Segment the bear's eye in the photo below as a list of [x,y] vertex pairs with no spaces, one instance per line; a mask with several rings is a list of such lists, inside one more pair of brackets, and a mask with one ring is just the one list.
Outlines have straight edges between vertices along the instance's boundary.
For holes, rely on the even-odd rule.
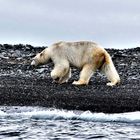
[[43,56],[43,53],[40,53],[40,56]]

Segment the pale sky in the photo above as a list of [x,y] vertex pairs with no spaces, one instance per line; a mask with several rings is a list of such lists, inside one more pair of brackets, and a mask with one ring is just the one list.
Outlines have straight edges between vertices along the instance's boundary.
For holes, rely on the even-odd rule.
[[47,46],[55,42],[60,41],[74,41],[85,40],[94,41],[100,44],[106,48],[131,48],[135,47],[140,46],[140,0],[0,0],[0,44],[8,43],[9,44],[20,44],[18,43],[26,44],[30,44],[36,46]]

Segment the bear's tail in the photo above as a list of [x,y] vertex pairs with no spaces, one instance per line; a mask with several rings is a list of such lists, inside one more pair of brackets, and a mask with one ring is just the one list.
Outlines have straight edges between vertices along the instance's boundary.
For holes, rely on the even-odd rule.
[[107,77],[110,82],[111,83],[107,83],[107,85],[112,86],[118,84],[116,83],[120,83],[120,78],[118,73],[115,67],[111,58],[111,57],[107,51],[104,51],[104,64],[102,65],[101,70]]

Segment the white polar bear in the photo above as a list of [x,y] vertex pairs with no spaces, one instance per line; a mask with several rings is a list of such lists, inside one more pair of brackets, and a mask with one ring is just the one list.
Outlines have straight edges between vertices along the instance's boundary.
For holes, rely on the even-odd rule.
[[94,72],[98,69],[105,74],[110,82],[106,84],[109,86],[117,85],[115,84],[120,83],[120,78],[118,74],[110,56],[106,50],[97,44],[93,42],[85,41],[81,41],[77,42],[60,42],[56,43],[45,49],[40,53],[35,56],[30,64],[36,66],[42,64],[46,64],[50,59],[52,60],[54,64],[54,68],[51,73],[51,77],[59,83],[64,83],[68,81],[68,80],[71,76],[71,70],[70,66],[72,65],[78,68],[81,68],[81,71],[79,80],[72,83],[75,85],[81,85],[88,84],[90,79]]

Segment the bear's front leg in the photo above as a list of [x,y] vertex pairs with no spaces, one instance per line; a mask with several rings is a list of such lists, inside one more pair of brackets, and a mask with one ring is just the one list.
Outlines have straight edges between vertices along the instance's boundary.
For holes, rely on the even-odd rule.
[[88,84],[91,77],[94,71],[93,66],[89,64],[85,64],[87,65],[84,65],[80,74],[80,77],[78,81],[75,81],[71,84],[76,85],[87,85]]
[[69,78],[71,78],[71,68],[69,68],[68,72],[62,77],[59,79],[58,83],[61,84],[67,82],[68,82]]
[[67,82],[71,75],[71,69],[69,67],[65,67],[61,65],[62,66],[54,66],[56,67],[52,70],[51,75],[52,79],[56,82],[60,84]]

